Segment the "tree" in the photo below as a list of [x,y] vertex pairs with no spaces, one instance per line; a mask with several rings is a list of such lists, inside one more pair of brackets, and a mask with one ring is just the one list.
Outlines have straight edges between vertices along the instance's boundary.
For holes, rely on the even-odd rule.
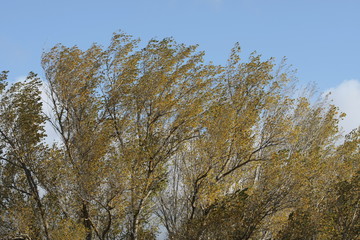
[[[356,178],[353,177],[359,166],[358,130],[353,132],[340,143],[337,122],[344,116],[324,98],[316,100],[311,87],[301,92],[294,88],[293,73],[284,60],[278,64],[272,59],[265,60],[255,52],[246,60],[240,59],[240,48],[237,43],[232,50],[226,66],[216,66],[203,60],[204,52],[197,52],[197,46],[180,45],[173,39],[151,40],[142,48],[138,47],[139,41],[123,33],[115,33],[109,46],[105,47],[95,44],[86,50],[58,45],[43,54],[42,60],[48,97],[52,112],[48,117],[41,112],[40,79],[34,74],[30,74],[27,81],[6,85],[6,71],[1,74],[0,139],[1,152],[0,179],[0,199],[1,213],[0,236],[9,237],[19,234],[32,238],[51,239],[155,239],[161,227],[165,227],[169,239],[289,239],[329,236],[356,236],[357,225],[353,224],[344,230],[351,218],[358,218]],[[59,134],[59,140],[51,146],[44,142],[44,124],[47,119]],[[294,227],[305,222],[309,226],[303,231]],[[330,233],[325,229],[329,226],[336,230]],[[330,214],[334,208],[339,210],[335,215]],[[311,222],[318,222],[314,228]],[[330,195],[328,189],[334,189]]]
[[[151,215],[151,203],[154,196],[165,183],[167,162],[182,143],[199,135],[199,118],[202,111],[202,105],[206,101],[211,80],[218,70],[215,66],[201,64],[203,53],[194,53],[195,47],[176,44],[171,38],[160,41],[153,40],[143,49],[130,54],[137,42],[122,34],[114,36],[112,43],[108,49],[104,50],[95,45],[84,53],[77,48],[67,48],[59,45],[43,56],[43,64],[50,88],[50,94],[55,114],[54,125],[60,134],[64,145],[64,164],[70,167],[69,174],[76,176],[68,186],[76,187],[67,192],[75,194],[74,199],[78,198],[82,206],[82,217],[90,240],[93,230],[100,239],[104,238],[111,227],[112,210],[117,208],[109,205],[114,196],[122,198],[121,207],[125,205],[124,220],[129,226],[123,233],[131,239],[137,239],[140,231],[145,232],[148,219]],[[108,214],[108,225],[101,227],[102,221],[97,224],[92,219],[100,213],[102,207]],[[90,216],[91,201],[98,203],[99,212],[94,217]],[[115,191],[107,199],[103,199],[106,191]],[[123,184],[115,181],[107,188],[113,176]],[[114,170],[114,165],[120,167]]]
[[350,181],[344,181],[337,183],[333,189],[335,191],[330,192],[327,200],[321,211],[321,215],[322,219],[321,224],[321,236],[325,238],[338,239],[358,239],[360,236],[359,231],[360,233],[360,212],[359,208],[360,204],[360,189],[359,185],[360,181],[359,172],[357,172]]
[[1,234],[15,234],[18,232],[25,232],[31,236],[42,235],[45,239],[49,239],[49,235],[48,222],[46,214],[46,207],[43,202],[41,197],[42,179],[40,178],[41,172],[45,170],[37,167],[44,159],[48,149],[41,142],[45,135],[44,128],[44,124],[45,118],[42,113],[42,104],[40,100],[40,94],[39,87],[41,83],[38,77],[31,72],[25,81],[13,84],[10,88],[6,88],[6,84],[7,72],[2,72],[0,86],[1,101],[0,110],[1,117],[0,124],[0,142],[1,150],[0,154],[1,178],[0,180],[1,188],[0,200],[2,220]]

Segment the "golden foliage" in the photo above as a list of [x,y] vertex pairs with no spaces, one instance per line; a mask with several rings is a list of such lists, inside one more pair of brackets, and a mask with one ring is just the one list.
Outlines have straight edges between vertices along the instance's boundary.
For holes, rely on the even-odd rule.
[[[344,116],[324,99],[315,100],[312,88],[306,88],[302,93],[294,88],[292,74],[284,60],[278,64],[272,59],[265,60],[255,52],[244,62],[240,57],[240,48],[238,44],[233,48],[226,66],[216,66],[203,60],[204,52],[198,52],[197,47],[178,44],[172,37],[161,40],[152,39],[142,49],[138,45],[140,41],[120,32],[114,34],[109,47],[105,48],[96,44],[85,50],[60,44],[43,54],[42,63],[45,72],[48,96],[52,112],[50,116],[43,115],[40,88],[41,81],[32,72],[25,82],[6,86],[7,71],[0,74],[0,208],[0,236],[24,234],[36,239],[155,239],[160,227],[165,227],[170,239],[289,239],[293,236],[309,240],[318,233],[322,236],[335,236],[326,226],[339,232],[333,216],[329,215],[328,208],[337,204],[336,197],[328,194],[327,189],[333,189],[337,182],[350,181],[359,168],[359,129],[352,132],[342,141],[338,129],[339,120]],[[44,124],[47,119],[59,134],[59,141],[50,147],[44,141]],[[313,222],[324,222],[304,231],[292,226]],[[358,212],[348,211],[358,217]]]

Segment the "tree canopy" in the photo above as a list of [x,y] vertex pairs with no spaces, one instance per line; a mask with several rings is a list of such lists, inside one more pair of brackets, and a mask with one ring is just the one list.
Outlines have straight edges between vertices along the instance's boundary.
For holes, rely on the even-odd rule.
[[[25,81],[9,84],[5,70],[0,77],[0,239],[99,239],[155,239],[159,233],[165,233],[169,239],[360,239],[360,192],[359,187],[360,127],[344,137],[339,132],[339,120],[345,116],[324,97],[316,96],[310,86],[300,91],[296,84],[294,71],[284,61],[278,63],[273,59],[264,59],[254,51],[246,60],[240,59],[240,47],[236,43],[225,66],[204,63],[204,52],[198,51],[196,47],[178,43],[172,38],[152,39],[143,47],[139,47],[140,40],[121,32],[114,34],[109,47],[96,44],[85,50],[59,44],[43,54],[42,61],[45,79],[41,80],[36,74],[30,73]],[[58,141],[52,145],[45,141],[46,133],[44,127],[46,122],[50,122],[58,135]],[[47,115],[42,110],[44,102],[40,95],[45,88],[51,113]]]

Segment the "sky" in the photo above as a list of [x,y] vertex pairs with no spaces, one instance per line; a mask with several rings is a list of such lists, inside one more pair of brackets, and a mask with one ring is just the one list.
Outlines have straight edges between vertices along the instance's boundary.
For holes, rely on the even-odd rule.
[[346,132],[360,125],[360,0],[205,0],[60,0],[13,0],[1,2],[0,25],[0,70],[10,70],[9,78],[15,80],[23,78],[30,70],[44,77],[40,62],[42,53],[59,43],[69,46],[77,45],[86,50],[94,41],[107,47],[113,32],[121,30],[145,42],[153,38],[174,37],[177,42],[189,44],[199,44],[199,49],[206,52],[205,60],[224,65],[234,42],[240,42],[244,59],[255,50],[266,58],[274,57],[279,61],[285,56],[297,71],[297,77],[300,84],[316,83],[320,92],[332,92],[331,98],[348,116],[342,124]]

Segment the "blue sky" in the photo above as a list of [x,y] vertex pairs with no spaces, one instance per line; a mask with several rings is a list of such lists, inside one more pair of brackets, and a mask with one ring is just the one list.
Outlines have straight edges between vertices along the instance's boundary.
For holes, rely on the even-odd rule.
[[[244,58],[254,50],[266,57],[274,57],[279,60],[285,55],[298,72],[297,76],[301,84],[316,82],[320,91],[335,90],[348,79],[355,83],[350,88],[360,88],[360,13],[360,0],[215,0],[104,0],[100,1],[88,0],[63,0],[59,1],[49,0],[9,0],[2,2],[0,18],[0,70],[10,70],[10,78],[15,79],[26,75],[30,70],[43,75],[40,64],[41,54],[57,43],[68,45],[76,45],[87,49],[94,41],[107,46],[113,32],[120,29],[127,33],[146,41],[153,37],[160,38],[172,36],[179,42],[200,45],[199,49],[207,53],[206,60],[221,64],[225,62],[231,48],[235,42],[240,42]],[[360,108],[360,97],[359,102],[353,106]]]

